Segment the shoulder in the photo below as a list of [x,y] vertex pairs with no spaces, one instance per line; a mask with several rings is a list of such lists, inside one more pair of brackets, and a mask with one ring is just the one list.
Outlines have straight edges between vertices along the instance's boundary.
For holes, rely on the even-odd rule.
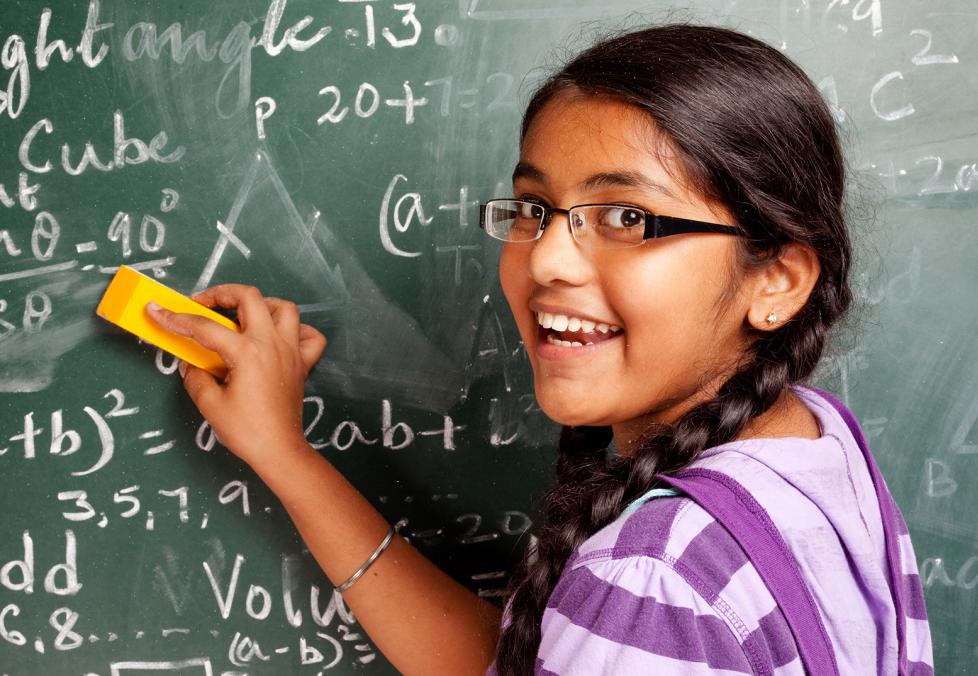
[[801,668],[792,636],[777,606],[740,547],[720,524],[687,497],[658,498],[603,528],[584,543],[570,559],[549,600],[543,621],[540,658],[549,672],[564,674],[586,671],[577,665],[588,664],[586,673],[629,673],[654,670],[670,673],[771,673],[800,673]]

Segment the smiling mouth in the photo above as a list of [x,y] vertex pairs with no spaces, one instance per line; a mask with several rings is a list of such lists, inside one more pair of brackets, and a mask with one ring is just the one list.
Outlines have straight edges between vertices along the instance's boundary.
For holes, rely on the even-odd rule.
[[540,340],[555,345],[566,347],[581,347],[598,344],[623,335],[623,329],[616,325],[596,322],[563,315],[553,315],[549,313],[536,313]]

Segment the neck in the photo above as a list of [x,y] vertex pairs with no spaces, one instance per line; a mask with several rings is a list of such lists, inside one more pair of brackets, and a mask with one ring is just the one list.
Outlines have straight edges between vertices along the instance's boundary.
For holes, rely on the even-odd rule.
[[[819,438],[817,422],[812,435],[812,424],[814,420],[811,413],[789,388],[785,388],[778,400],[765,412],[747,422],[743,428],[731,441],[753,438],[774,438],[792,436],[803,436],[807,438]],[[691,398],[664,411],[660,411],[635,419],[612,425],[615,443],[620,457],[630,457],[636,451],[644,437],[654,432],[656,427],[672,424],[705,399],[693,400]]]

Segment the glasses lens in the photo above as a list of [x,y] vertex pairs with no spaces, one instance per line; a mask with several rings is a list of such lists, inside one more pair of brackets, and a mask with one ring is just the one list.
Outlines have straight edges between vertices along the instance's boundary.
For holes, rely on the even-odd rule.
[[486,206],[486,230],[493,237],[506,241],[524,241],[536,239],[540,230],[544,214],[544,210],[541,205],[531,202],[519,200],[490,200]]
[[590,246],[605,248],[622,248],[640,245],[644,242],[645,222],[646,217],[644,210],[623,205],[593,205],[575,208],[570,216],[574,233],[579,241]]

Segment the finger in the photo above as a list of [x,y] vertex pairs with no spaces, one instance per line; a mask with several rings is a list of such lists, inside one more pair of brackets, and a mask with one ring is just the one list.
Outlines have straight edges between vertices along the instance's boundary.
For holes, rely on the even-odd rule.
[[311,326],[304,324],[300,324],[299,329],[299,351],[307,372],[311,370],[320,359],[324,351],[327,344],[327,339],[323,334]]
[[265,297],[264,300],[269,310],[274,324],[279,332],[290,344],[294,345],[299,342],[299,334],[300,316],[298,308],[296,304],[292,302],[272,297]]
[[195,294],[192,299],[208,307],[218,307],[236,310],[238,322],[244,330],[254,329],[261,332],[273,329],[273,324],[269,310],[265,303],[261,293],[256,287],[238,284],[224,284],[215,286]]
[[217,287],[212,287],[190,295],[191,300],[212,309],[216,307],[220,307],[213,298],[212,290]]
[[243,336],[205,317],[197,315],[171,312],[154,303],[149,303],[146,307],[147,315],[165,329],[179,335],[191,338],[205,347],[218,353],[228,366],[232,366],[244,340]]
[[187,364],[181,369],[185,389],[193,402],[205,417],[209,417],[215,412],[215,408],[222,394],[222,388],[215,377],[202,369]]

